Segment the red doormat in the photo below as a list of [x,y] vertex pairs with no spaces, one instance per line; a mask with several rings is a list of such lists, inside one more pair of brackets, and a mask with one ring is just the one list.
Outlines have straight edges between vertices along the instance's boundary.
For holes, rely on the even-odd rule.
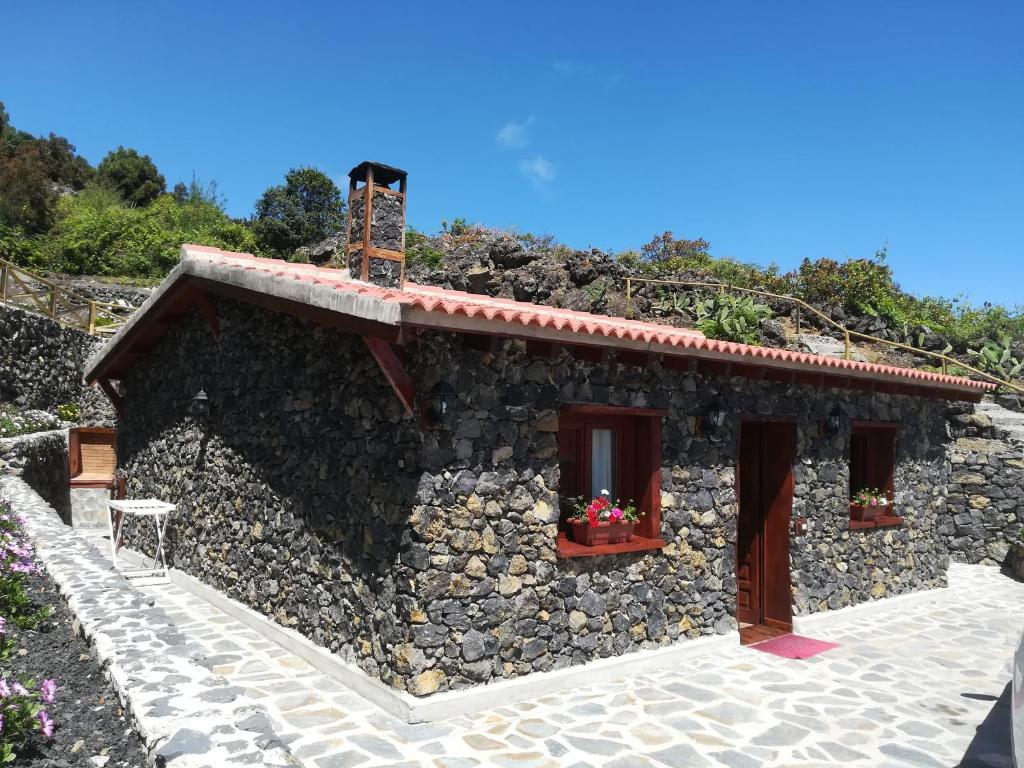
[[837,644],[818,640],[794,634],[785,634],[771,639],[749,645],[747,647],[789,659],[806,659],[838,646]]

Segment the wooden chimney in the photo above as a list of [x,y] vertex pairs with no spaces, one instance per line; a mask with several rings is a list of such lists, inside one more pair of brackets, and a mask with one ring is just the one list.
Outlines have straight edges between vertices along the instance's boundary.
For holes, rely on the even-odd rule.
[[403,170],[367,160],[353,168],[349,175],[348,229],[345,250],[346,262],[353,278],[387,288],[402,288],[405,280],[405,213],[407,173]]

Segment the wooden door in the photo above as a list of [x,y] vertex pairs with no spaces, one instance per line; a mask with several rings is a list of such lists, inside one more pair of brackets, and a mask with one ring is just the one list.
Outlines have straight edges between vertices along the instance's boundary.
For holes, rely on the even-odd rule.
[[777,629],[790,630],[792,623],[789,549],[789,535],[793,488],[792,462],[794,438],[793,424],[774,422],[749,422],[742,425],[737,473],[737,488],[739,509],[737,537],[737,621],[743,624],[764,625]]

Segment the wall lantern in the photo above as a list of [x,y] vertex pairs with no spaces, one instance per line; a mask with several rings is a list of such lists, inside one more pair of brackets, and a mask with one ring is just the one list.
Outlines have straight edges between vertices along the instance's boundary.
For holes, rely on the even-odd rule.
[[441,421],[448,413],[453,405],[457,393],[454,387],[445,379],[441,379],[431,390],[430,395],[430,417],[434,422]]
[[724,425],[727,417],[727,413],[721,400],[717,397],[712,400],[707,409],[706,422],[706,428],[708,432],[713,433],[718,432]]
[[204,420],[208,417],[210,408],[209,399],[204,390],[201,389],[192,397],[191,410],[192,415],[199,420]]
[[834,435],[839,434],[843,424],[844,412],[837,404],[829,413],[826,423],[829,434]]

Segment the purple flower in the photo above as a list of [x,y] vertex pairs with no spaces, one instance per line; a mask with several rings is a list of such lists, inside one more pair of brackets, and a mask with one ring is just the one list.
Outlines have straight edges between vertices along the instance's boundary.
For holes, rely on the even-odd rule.
[[11,689],[6,679],[4,678],[0,678],[0,698],[8,698],[11,694]]
[[20,682],[15,682],[12,687],[14,692],[19,695],[25,696],[30,695],[28,691]]
[[37,716],[39,723],[40,732],[47,738],[51,738],[54,730],[54,723],[52,719],[44,710],[40,710]]
[[43,700],[47,703],[54,703],[57,689],[57,685],[55,679],[46,679],[41,683],[40,690]]
[[6,634],[7,628],[6,623],[6,619],[0,616],[0,634]]

